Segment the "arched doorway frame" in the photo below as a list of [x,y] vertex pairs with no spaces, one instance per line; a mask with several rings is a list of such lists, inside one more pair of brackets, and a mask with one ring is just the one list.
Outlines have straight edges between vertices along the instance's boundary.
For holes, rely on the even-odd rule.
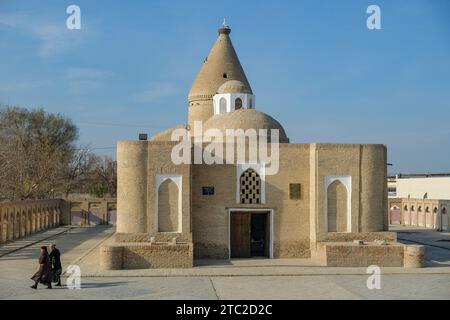
[[159,188],[161,184],[165,181],[169,179],[173,181],[177,185],[178,189],[178,230],[174,232],[165,232],[168,233],[182,233],[183,228],[182,227],[182,220],[183,222],[182,215],[182,176],[180,175],[164,174],[166,175],[156,175],[155,202],[155,223],[154,228],[155,232],[159,232],[158,226],[159,206]]
[[324,208],[325,214],[325,220],[324,218],[325,228],[326,232],[328,232],[328,188],[333,182],[338,181],[342,183],[346,187],[347,193],[347,222],[346,220],[347,226],[347,233],[352,232],[352,228],[351,205],[351,201],[352,197],[351,190],[352,190],[351,183],[351,175],[346,175],[344,176],[326,176],[325,179],[325,198],[324,196],[325,202]]

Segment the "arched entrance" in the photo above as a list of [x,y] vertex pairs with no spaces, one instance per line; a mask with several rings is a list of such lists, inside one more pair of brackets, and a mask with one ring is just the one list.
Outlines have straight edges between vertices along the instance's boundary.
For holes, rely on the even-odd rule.
[[396,225],[401,224],[401,211],[399,207],[395,205],[390,208],[390,224],[392,224]]

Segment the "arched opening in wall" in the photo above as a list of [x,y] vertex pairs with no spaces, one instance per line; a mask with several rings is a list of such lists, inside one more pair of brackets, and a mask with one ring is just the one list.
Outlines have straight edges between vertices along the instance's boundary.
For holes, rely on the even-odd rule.
[[41,230],[41,226],[40,217],[41,213],[40,208],[37,208],[36,211],[36,231],[37,231]]
[[171,179],[167,179],[159,185],[158,194],[158,232],[178,232],[179,228],[178,224],[179,214],[179,190],[177,184]]
[[32,217],[31,209],[29,209],[27,214],[26,221],[26,231],[27,235],[32,233],[31,228],[31,215]]
[[250,109],[254,108],[253,107],[253,102],[252,98],[249,98],[248,107]]
[[433,209],[433,228],[438,228],[439,224],[438,223],[438,209],[439,208],[435,207]]
[[235,103],[235,110],[238,110],[242,108],[242,102],[241,98],[236,98]]
[[220,97],[219,104],[219,114],[225,114],[227,111],[227,103],[226,99],[222,97],[221,99]]
[[9,222],[8,215],[6,212],[3,214],[2,225],[3,223],[2,232],[2,241],[8,241],[9,239],[8,232]]
[[59,226],[61,222],[61,212],[60,208],[57,208],[56,211],[56,217],[57,225]]
[[14,239],[16,239],[20,237],[20,211],[18,211],[15,213],[14,230]]
[[55,226],[56,228],[57,224],[57,207],[53,207],[55,208],[52,208],[52,214],[53,226]]
[[261,204],[261,179],[258,173],[253,169],[249,168],[241,174],[240,179],[240,203],[245,204]]
[[395,205],[390,208],[390,223],[393,224],[401,224],[401,212],[400,207],[399,207]]
[[9,225],[8,229],[9,235],[9,240],[14,240],[15,236],[15,216],[14,209],[12,209],[11,211],[10,209],[9,220]]
[[79,203],[72,202],[70,211],[71,225],[82,225],[83,223],[83,213],[82,204],[81,202]]
[[328,186],[327,195],[327,212],[328,232],[347,232],[347,190],[344,184],[340,180],[336,180]]
[[444,206],[441,211],[441,230],[446,231],[450,230],[449,229],[449,219],[448,215],[447,210]]
[[22,213],[20,215],[20,235],[21,237],[25,236],[26,232],[26,211],[22,211]]
[[406,205],[404,206],[403,221],[404,225],[410,225],[410,213],[408,207],[408,205]]
[[425,219],[426,227],[432,227],[432,215],[430,209],[429,205],[428,207],[427,205],[425,208]]
[[49,209],[48,206],[45,210],[45,227],[48,229],[50,227],[49,220]]
[[425,226],[425,218],[422,208],[422,206],[419,206],[418,209],[418,225],[421,226]]
[[411,225],[416,226],[417,224],[417,215],[415,211],[415,206],[413,206],[415,205],[411,206],[410,212],[410,217]]

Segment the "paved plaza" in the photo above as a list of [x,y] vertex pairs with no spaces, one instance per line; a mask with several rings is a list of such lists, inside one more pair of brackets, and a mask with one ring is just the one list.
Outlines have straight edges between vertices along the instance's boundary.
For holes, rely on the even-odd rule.
[[[366,285],[369,276],[364,268],[343,268],[317,267],[309,259],[246,259],[228,261],[196,260],[196,267],[187,269],[125,270],[103,272],[99,269],[98,258],[98,246],[113,240],[114,228],[100,226],[82,228],[78,227],[63,227],[36,234],[32,236],[0,247],[0,299],[190,299],[450,299],[450,261],[449,234],[417,229],[399,229],[399,240],[406,243],[423,243],[427,245],[426,262],[428,267],[420,269],[382,268],[381,289],[369,290]],[[29,278],[36,271],[39,246],[56,243],[62,253],[63,268],[73,264],[80,266],[82,274],[81,289],[55,288],[50,290],[40,286],[37,291],[29,288],[32,282]],[[64,276],[63,283],[68,279]]]

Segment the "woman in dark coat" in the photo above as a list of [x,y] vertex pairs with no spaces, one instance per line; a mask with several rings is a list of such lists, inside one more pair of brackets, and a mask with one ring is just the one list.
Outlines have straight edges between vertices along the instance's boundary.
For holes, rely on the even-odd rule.
[[40,251],[39,262],[39,267],[38,271],[30,278],[36,283],[30,288],[37,289],[38,282],[39,283],[46,284],[47,288],[51,289],[53,287],[51,286],[52,274],[51,263],[49,257],[46,246],[42,246]]

